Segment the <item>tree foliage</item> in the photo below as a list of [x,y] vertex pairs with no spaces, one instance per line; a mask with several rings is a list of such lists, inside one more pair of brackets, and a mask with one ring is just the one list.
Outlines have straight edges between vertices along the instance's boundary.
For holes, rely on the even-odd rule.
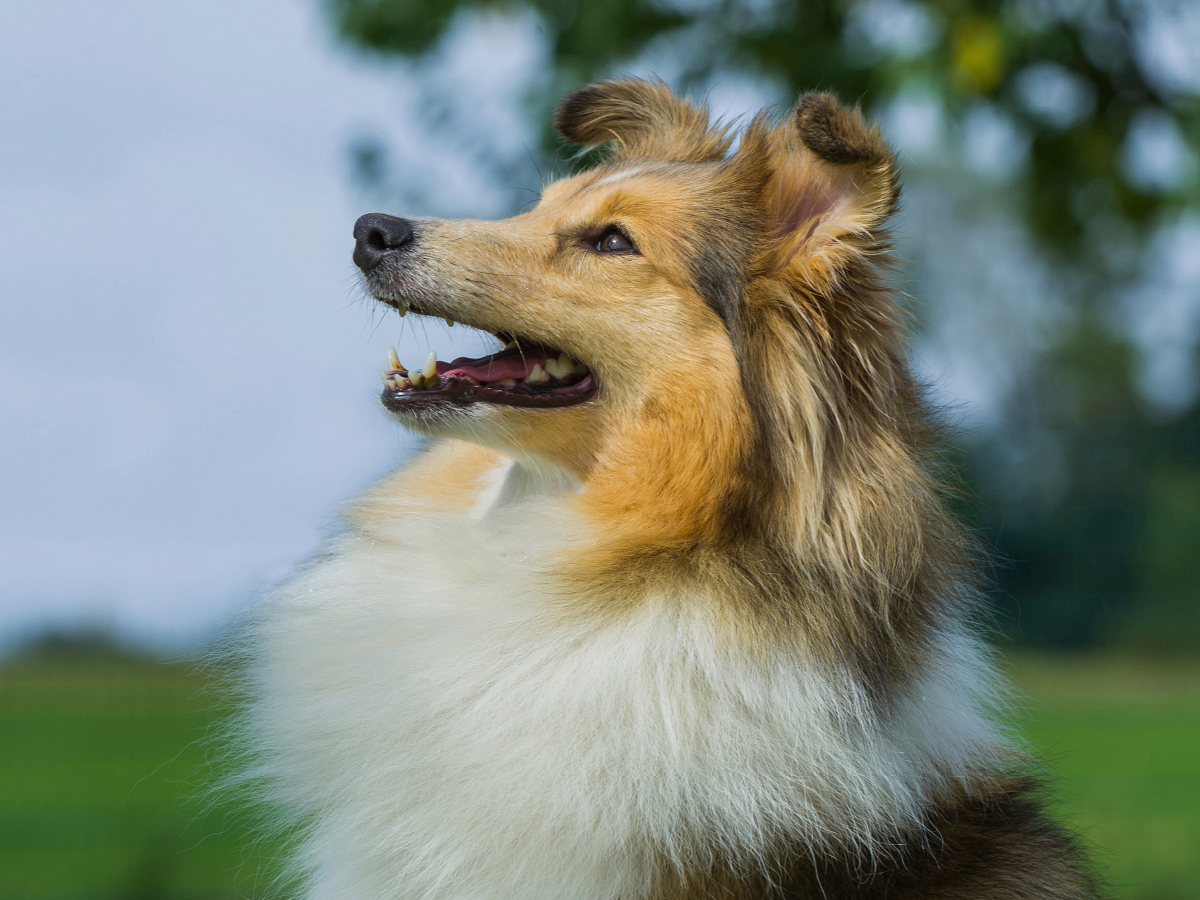
[[1152,121],[1194,137],[1197,132],[1197,98],[1157,83],[1137,28],[1148,7],[1108,0],[1070,2],[998,0],[700,0],[497,0],[486,4],[464,0],[330,0],[339,29],[346,39],[377,52],[413,55],[428,52],[458,13],[472,9],[535,9],[544,24],[560,76],[557,86],[570,86],[613,73],[658,38],[689,48],[686,80],[701,85],[719,69],[754,72],[785,85],[792,94],[815,87],[832,87],[844,98],[877,108],[905,85],[918,84],[935,94],[951,117],[958,120],[980,102],[997,106],[1030,138],[1029,177],[1023,181],[1030,221],[1046,241],[1074,255],[1086,251],[1096,218],[1109,217],[1141,227],[1165,208],[1187,202],[1190,187],[1146,184],[1122,165],[1134,123]]

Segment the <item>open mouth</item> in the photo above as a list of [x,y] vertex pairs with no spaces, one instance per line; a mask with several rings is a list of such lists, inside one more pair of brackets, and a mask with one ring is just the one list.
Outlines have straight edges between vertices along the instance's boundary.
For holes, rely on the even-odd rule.
[[482,402],[514,406],[542,408],[567,406],[587,400],[596,393],[596,380],[587,367],[563,352],[540,346],[527,346],[517,341],[507,340],[504,349],[480,358],[461,357],[449,362],[439,361],[432,352],[420,368],[408,369],[402,365],[394,349],[389,352],[389,368],[381,372],[385,386],[381,400],[387,408],[396,411],[437,403],[449,402],[460,405]]

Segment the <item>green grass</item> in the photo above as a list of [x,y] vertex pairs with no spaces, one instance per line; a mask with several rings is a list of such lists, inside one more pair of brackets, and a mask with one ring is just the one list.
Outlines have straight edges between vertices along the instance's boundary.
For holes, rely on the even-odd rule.
[[1015,682],[1025,694],[1021,717],[1027,737],[1058,778],[1057,793],[1061,813],[1095,849],[1115,896],[1132,900],[1195,900],[1200,897],[1200,660],[1175,658],[1159,659],[1061,655],[1018,658],[1011,669]]
[[[196,799],[209,773],[205,737],[218,713],[204,682],[181,666],[158,665],[129,658],[100,656],[74,661],[61,657],[0,665],[0,897],[4,900],[212,900],[268,895],[269,850],[250,851],[244,816],[206,808]],[[1058,776],[1059,811],[1095,846],[1117,896],[1129,900],[1180,900],[1200,897],[1200,661],[1022,655],[1013,662],[1012,673],[1023,698],[1019,704],[1024,733]]]
[[264,894],[261,857],[247,850],[250,842],[236,815],[205,807],[203,787],[211,772],[207,762],[211,749],[204,741],[216,713],[203,681],[183,666],[163,665],[116,656],[72,660],[60,658],[0,666],[0,897],[25,900],[213,900]]

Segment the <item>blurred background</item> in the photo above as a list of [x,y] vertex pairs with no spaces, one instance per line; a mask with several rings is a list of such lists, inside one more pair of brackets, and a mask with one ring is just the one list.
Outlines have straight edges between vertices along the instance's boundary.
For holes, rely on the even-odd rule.
[[350,259],[352,222],[366,210],[501,218],[535,201],[541,183],[580,164],[546,124],[562,93],[594,77],[656,75],[734,120],[769,104],[784,109],[803,88],[831,89],[881,123],[900,155],[906,194],[894,228],[914,327],[913,360],[958,432],[952,452],[962,511],[994,556],[991,631],[1019,688],[1012,721],[1060,777],[1060,810],[1095,846],[1119,898],[1200,898],[1200,53],[1200,4],[1183,0],[291,0],[179,2],[44,0],[0,9],[0,515],[0,898],[216,898],[287,894],[272,878],[275,847],[253,842],[253,813],[204,790],[214,777],[212,729],[228,706],[195,659],[244,605],[309,554],[335,525],[338,506],[412,449],[377,405],[377,376],[389,344],[413,360],[430,347],[478,352],[460,331],[385,316],[363,300]]

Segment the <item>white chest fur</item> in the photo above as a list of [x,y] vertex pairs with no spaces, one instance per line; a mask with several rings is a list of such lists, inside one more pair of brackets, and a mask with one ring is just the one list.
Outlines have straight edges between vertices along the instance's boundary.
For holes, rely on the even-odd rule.
[[509,475],[486,514],[404,518],[369,535],[349,530],[262,607],[247,633],[257,667],[250,731],[275,800],[310,826],[300,851],[314,898],[427,898],[431,900],[634,900],[649,891],[655,864],[697,865],[714,849],[752,859],[780,839],[877,845],[893,828],[913,822],[939,771],[952,774],[975,768],[994,741],[966,688],[980,683],[983,667],[973,645],[964,637],[945,635],[943,662],[883,720],[855,684],[774,647],[740,647],[718,630],[703,596],[645,596],[625,615],[603,619],[563,616],[571,598],[555,596],[538,536],[562,517],[552,499]]

